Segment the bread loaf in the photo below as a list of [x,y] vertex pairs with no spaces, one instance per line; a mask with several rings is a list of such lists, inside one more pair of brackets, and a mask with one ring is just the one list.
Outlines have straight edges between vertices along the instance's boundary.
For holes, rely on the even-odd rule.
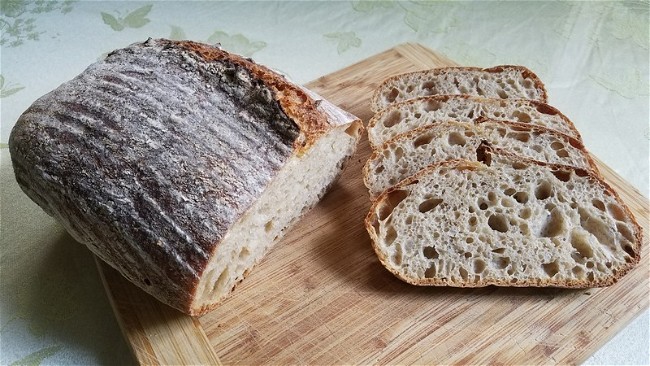
[[641,251],[642,233],[632,214],[614,191],[593,172],[572,167],[538,162],[500,151],[487,149],[482,163],[459,160],[446,161],[429,167],[385,192],[374,202],[366,219],[366,226],[379,259],[386,268],[406,282],[418,285],[435,285],[474,287],[490,285],[515,286],[590,287],[611,285],[638,263]]
[[381,148],[374,151],[364,167],[364,183],[369,189],[372,199],[385,190],[429,165],[447,160],[460,159],[475,161],[479,159],[480,145],[486,143],[497,148],[502,149],[526,158],[556,164],[568,165],[587,170],[599,171],[580,141],[552,130],[527,124],[480,119],[475,123],[447,122],[418,128],[389,140]]
[[571,121],[554,107],[544,103],[520,99],[498,99],[475,97],[464,95],[446,95],[442,96],[424,97],[393,104],[379,112],[369,121],[367,130],[370,143],[373,148],[377,148],[390,139],[416,128],[448,121],[471,122],[480,117],[524,123],[555,130],[580,140],[580,135]]
[[322,197],[355,149],[362,127],[360,120],[285,79],[270,69],[212,46],[189,41],[149,40],[110,53],[105,60],[95,63],[78,76],[36,101],[20,118],[11,132],[9,146],[16,178],[24,192],[65,226],[71,235],[137,285],[166,304],[195,316],[211,309],[231,291],[293,223]]
[[371,105],[373,112],[377,112],[391,104],[418,97],[434,95],[455,95],[459,94],[501,99],[527,99],[546,102],[547,94],[544,86],[540,79],[530,70],[522,66],[502,65],[484,69],[473,67],[446,67],[397,75],[383,81],[376,90],[372,98]]

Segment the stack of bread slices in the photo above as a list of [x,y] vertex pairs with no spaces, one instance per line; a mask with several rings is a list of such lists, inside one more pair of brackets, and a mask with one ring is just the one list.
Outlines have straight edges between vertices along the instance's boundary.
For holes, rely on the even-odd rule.
[[373,152],[364,168],[364,177],[372,202],[365,224],[381,263],[399,278],[412,284],[475,287],[491,285],[510,286],[594,287],[611,285],[639,262],[642,231],[630,211],[618,195],[603,179],[583,144],[580,135],[570,120],[555,108],[547,104],[547,94],[543,84],[533,72],[522,66],[499,66],[488,69],[461,67],[442,68],[394,76],[384,81],[372,97],[373,116],[368,125],[368,136]]

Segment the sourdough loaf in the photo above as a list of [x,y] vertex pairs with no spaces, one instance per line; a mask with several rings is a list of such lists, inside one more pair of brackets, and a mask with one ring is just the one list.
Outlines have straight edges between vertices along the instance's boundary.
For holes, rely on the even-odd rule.
[[105,60],[95,63],[78,76],[36,101],[20,118],[11,132],[9,144],[16,179],[25,193],[64,225],[71,235],[138,286],[170,306],[195,316],[209,310],[225,297],[295,221],[320,199],[354,151],[362,128],[359,120],[265,67],[212,46],[189,41],[149,40],[110,53]]
[[446,161],[429,167],[385,192],[374,202],[366,219],[366,226],[379,259],[387,269],[403,280],[412,284],[474,287],[490,285],[514,286],[592,287],[610,285],[627,272],[640,260],[642,233],[632,214],[615,192],[593,172],[572,167],[538,162],[500,151],[487,149],[482,163],[459,160]]
[[434,95],[456,95],[460,94],[501,99],[527,99],[546,102],[547,94],[544,86],[540,79],[530,70],[522,66],[502,65],[484,69],[473,67],[447,67],[402,74],[391,77],[382,82],[373,95],[371,105],[373,112],[377,112],[391,104],[418,97]]
[[498,99],[478,97],[463,95],[445,95],[441,96],[424,97],[393,104],[374,115],[368,124],[368,137],[372,147],[376,148],[393,137],[419,127],[448,121],[471,122],[481,117],[525,123],[550,129],[569,135],[577,139],[581,139],[580,135],[571,121],[555,108],[547,104],[530,100],[516,99]]
[[486,143],[490,145],[530,159],[557,164],[568,165],[583,169],[599,171],[580,141],[555,131],[528,124],[481,119],[473,123],[446,122],[419,128],[398,136],[385,143],[371,155],[364,168],[364,183],[369,189],[372,199],[385,190],[429,165],[447,160],[460,159],[475,161],[479,159],[480,145]]

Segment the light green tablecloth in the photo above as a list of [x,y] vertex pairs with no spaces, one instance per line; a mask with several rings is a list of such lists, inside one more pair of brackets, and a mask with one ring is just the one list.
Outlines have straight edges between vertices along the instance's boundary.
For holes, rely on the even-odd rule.
[[[124,364],[133,362],[105,296],[91,255],[24,195],[14,181],[6,142],[15,120],[35,99],[58,86],[110,51],[153,36],[220,43],[226,48],[282,71],[301,84],[403,42],[419,42],[463,64],[484,67],[503,63],[528,65],[546,82],[551,102],[572,119],[582,134],[586,147],[648,196],[649,156],[649,2],[392,2],[179,2],[165,1],[129,2],[2,0],[0,11],[1,49],[0,93],[1,109],[0,146],[1,162],[0,333],[0,364]],[[648,364],[648,311],[586,362],[598,364]]]

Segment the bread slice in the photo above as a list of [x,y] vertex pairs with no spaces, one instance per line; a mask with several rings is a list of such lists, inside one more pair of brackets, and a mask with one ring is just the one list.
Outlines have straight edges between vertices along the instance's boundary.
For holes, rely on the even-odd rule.
[[402,280],[417,285],[476,287],[491,285],[510,286],[594,287],[611,285],[638,263],[641,251],[642,233],[632,214],[613,189],[592,172],[572,167],[537,162],[495,150],[495,154],[487,151],[485,163],[460,160],[448,161],[433,165],[385,192],[374,202],[366,219],[366,227],[377,255],[384,266]]
[[373,112],[377,112],[391,104],[418,97],[434,95],[455,95],[459,94],[501,99],[527,99],[546,102],[547,98],[547,93],[541,80],[530,70],[522,66],[502,65],[484,69],[473,67],[447,67],[408,73],[397,75],[384,80],[376,90],[371,100],[371,108]]
[[547,104],[534,101],[509,99],[503,100],[462,95],[450,95],[444,96],[424,97],[394,104],[376,114],[368,123],[368,137],[372,147],[377,148],[390,139],[416,128],[448,121],[471,122],[480,117],[525,123],[555,130],[580,140],[580,134],[570,120],[555,108]]
[[422,127],[396,137],[385,143],[382,148],[374,151],[364,167],[364,183],[369,189],[372,199],[385,190],[429,165],[446,160],[461,159],[475,161],[481,157],[477,155],[482,142],[498,148],[502,149],[526,158],[550,163],[574,166],[578,168],[598,172],[598,169],[581,142],[569,136],[541,127],[518,123],[482,119],[474,123],[448,122]]
[[199,315],[216,306],[308,209],[317,203],[342,170],[343,163],[354,153],[362,127],[360,120],[285,79],[270,69],[212,46],[188,41],[149,40],[114,52],[37,101],[20,117],[10,136],[9,146],[16,178],[24,192],[65,227],[72,236],[138,286],[165,303],[188,314]]

